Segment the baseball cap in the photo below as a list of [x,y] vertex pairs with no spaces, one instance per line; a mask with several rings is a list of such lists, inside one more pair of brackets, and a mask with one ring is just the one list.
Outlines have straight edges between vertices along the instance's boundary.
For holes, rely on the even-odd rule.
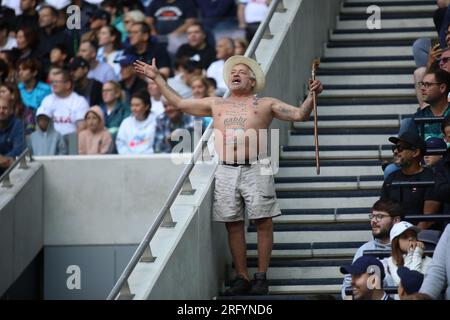
[[447,149],[447,145],[443,139],[436,137],[430,137],[425,141],[427,150],[430,149]]
[[418,292],[423,282],[424,276],[423,274],[417,271],[408,269],[407,267],[402,266],[397,269],[397,273],[401,280],[401,284],[402,286],[405,290],[407,294],[412,294]]
[[72,58],[67,66],[69,70],[75,70],[79,68],[80,67],[85,67],[90,68],[88,61],[81,57],[74,57],[76,58]]
[[401,141],[407,143],[410,147],[417,148],[421,150],[422,154],[426,152],[426,146],[423,140],[417,133],[409,132],[408,131],[403,133],[400,136],[396,137],[391,136],[388,140],[392,143],[396,144]]
[[100,19],[110,21],[110,15],[107,11],[100,9],[96,9],[92,14],[91,19]]
[[118,63],[123,67],[133,65],[133,64],[137,59],[138,58],[133,55],[129,54],[122,54],[115,59],[114,62]]
[[417,234],[422,230],[417,227],[406,221],[401,221],[399,222],[394,224],[390,232],[390,241],[392,242],[393,239],[399,236],[403,233],[408,230],[412,230],[416,232]]
[[372,256],[365,256],[363,255],[357,259],[350,265],[345,265],[340,267],[340,273],[345,274],[357,275],[365,273],[373,273],[376,266],[380,270],[381,280],[383,280],[385,276],[384,266],[378,259]]

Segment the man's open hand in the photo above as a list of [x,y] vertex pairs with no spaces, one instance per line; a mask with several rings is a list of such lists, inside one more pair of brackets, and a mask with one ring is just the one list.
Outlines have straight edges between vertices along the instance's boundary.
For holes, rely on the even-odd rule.
[[156,59],[154,58],[152,59],[152,63],[151,65],[139,60],[137,60],[133,63],[135,71],[139,74],[154,80],[160,73],[157,67],[156,66]]

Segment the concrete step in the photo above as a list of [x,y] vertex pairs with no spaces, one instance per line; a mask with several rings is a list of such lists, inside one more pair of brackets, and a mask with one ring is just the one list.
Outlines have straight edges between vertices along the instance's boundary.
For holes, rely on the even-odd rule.
[[367,114],[376,115],[401,115],[414,114],[418,108],[417,104],[401,104],[379,105],[376,106],[372,105],[338,106],[324,106],[319,104],[318,111],[319,117],[324,116],[346,115],[350,116],[369,115]]
[[411,45],[395,46],[379,46],[371,47],[369,51],[367,47],[354,46],[350,49],[347,47],[329,47],[325,44],[324,52],[324,56],[329,58],[334,57],[361,57],[378,56],[382,57],[389,56],[404,56],[412,54],[412,50]]
[[378,74],[374,70],[370,76],[364,75],[346,75],[344,79],[343,76],[346,73],[339,70],[339,74],[331,75],[325,75],[327,72],[330,73],[332,69],[325,69],[321,68],[319,73],[317,75],[319,79],[324,85],[324,94],[329,85],[344,85],[348,86],[355,85],[384,85],[384,90],[390,90],[392,84],[393,85],[406,84],[414,88],[414,79],[413,74],[405,73],[407,74],[400,74],[390,75],[382,74]]
[[[366,175],[378,175],[382,174],[381,161],[377,160],[375,161],[371,160],[367,161],[338,161],[334,160],[335,164],[333,165],[326,165],[325,161],[333,161],[331,160],[320,160],[320,176],[343,176]],[[275,177],[312,177],[317,176],[315,166],[315,161],[307,161],[309,165],[305,165],[305,160],[282,160]],[[344,162],[348,162],[348,165],[344,165]],[[371,164],[364,164],[368,162]]]
[[[432,18],[428,17],[423,18],[419,18],[391,19],[381,20],[381,28],[406,28],[414,28],[418,26],[430,28],[434,28],[434,24]],[[367,29],[367,19],[353,20],[341,20],[337,17],[336,30],[356,30]],[[433,37],[437,37],[436,33]]]
[[320,67],[331,69],[348,70],[352,70],[356,68],[372,69],[385,68],[415,68],[415,64],[414,60],[386,60],[380,61],[354,61],[332,62],[321,62]]
[[379,175],[375,176],[368,176],[328,177],[305,177],[275,178],[275,184],[277,192],[290,191],[315,191],[350,190],[371,190],[381,188],[383,181],[383,176]]
[[[310,231],[296,232],[284,231],[274,232],[274,243],[293,243],[312,242],[316,243],[323,242],[342,242],[346,241],[365,242],[372,240],[372,235],[370,230],[361,230],[359,231]],[[247,243],[252,243],[256,244],[256,232],[249,232],[247,235]]]
[[397,32],[371,32],[371,30],[367,30],[367,32],[363,33],[356,32],[354,33],[345,33],[341,34],[330,31],[329,39],[332,41],[360,41],[370,39],[379,41],[390,40],[403,40],[407,39],[414,40],[421,38],[434,38],[438,36],[435,30],[431,31],[427,31]]
[[[359,222],[368,223],[368,216],[371,211],[371,207],[357,207],[353,208],[310,209],[282,209],[282,215],[274,218],[274,223],[328,223]],[[341,246],[335,246],[332,248],[341,248]],[[324,246],[319,249],[326,249]]]
[[[379,117],[379,119],[371,119],[365,120],[361,119],[335,120],[328,120],[323,116],[318,116],[318,124],[319,128],[399,128],[400,124],[400,117],[397,116],[396,119],[392,117],[385,117],[383,120],[383,117]],[[314,124],[311,120],[306,122],[294,122],[293,125],[294,129],[298,129],[313,128]]]
[[[339,270],[340,266],[312,266],[308,267],[296,266],[291,264],[287,267],[281,267],[273,266],[269,267],[267,274],[267,278],[272,280],[283,279],[321,279],[338,278],[342,276]],[[253,274],[256,272],[258,272],[257,267],[249,267],[249,274]]]
[[[319,149],[320,159],[325,160],[339,160],[364,159],[383,160],[392,158],[391,146],[378,145],[380,146],[323,146]],[[298,146],[296,147],[283,147],[280,156],[281,160],[315,160],[315,148],[312,146],[306,147]]]
[[366,90],[358,89],[328,89],[324,88],[325,90],[321,93],[320,98],[337,98],[360,97],[399,97],[397,98],[406,97],[411,97],[415,96],[415,88],[407,89],[364,89]]
[[[389,136],[396,136],[399,131],[394,128],[390,128],[383,130],[375,130],[371,131],[367,130],[363,130],[351,132],[350,130],[343,129],[339,131],[331,131],[319,128],[318,132],[319,146],[325,146],[340,145],[344,143],[347,145],[363,145],[367,144],[372,145],[378,145],[387,144]],[[288,145],[309,146],[315,145],[314,137],[312,131],[313,130],[293,130],[288,137]],[[346,139],[342,139],[344,135]]]
[[301,208],[308,209],[333,209],[337,207],[341,207],[350,208],[352,207],[357,208],[366,206],[371,205],[379,199],[380,194],[375,195],[360,197],[343,197],[315,198],[278,198],[278,202],[281,210],[285,210],[290,209],[292,210],[297,209],[301,206]]
[[[386,14],[397,13],[405,14],[428,13],[431,17],[436,8],[437,8],[436,4],[431,4],[409,5],[388,5],[380,3],[379,2],[379,6],[381,10],[382,15]],[[350,6],[343,4],[341,11],[341,15],[346,14],[352,14],[365,15],[368,17],[372,14],[367,14],[367,10],[368,4],[361,4],[361,6]]]

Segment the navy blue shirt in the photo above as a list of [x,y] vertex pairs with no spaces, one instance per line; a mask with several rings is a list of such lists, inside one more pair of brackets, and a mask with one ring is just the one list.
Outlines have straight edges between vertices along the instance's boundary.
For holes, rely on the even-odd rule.
[[172,3],[169,3],[165,0],[153,0],[149,6],[146,11],[146,15],[155,18],[155,25],[158,35],[166,35],[174,31],[184,23],[186,19],[191,18],[197,18],[197,13],[195,3],[191,0],[177,0]]
[[130,55],[134,56],[138,60],[143,61],[151,65],[153,58],[156,58],[158,68],[162,68],[164,67],[171,68],[171,63],[169,55],[164,45],[158,43],[155,39],[151,39],[148,45],[146,50],[141,54],[137,53],[134,47],[130,47],[124,50],[124,55]]
[[[26,146],[25,139],[24,129],[24,125],[23,121],[18,119],[13,116],[9,119],[8,124],[6,128],[0,128],[0,155],[8,157],[15,157],[20,155],[24,151]],[[0,167],[0,174],[1,176],[6,169]]]

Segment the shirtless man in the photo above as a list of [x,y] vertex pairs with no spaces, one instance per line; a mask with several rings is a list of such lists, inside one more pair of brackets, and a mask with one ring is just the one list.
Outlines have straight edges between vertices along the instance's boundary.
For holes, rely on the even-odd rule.
[[[270,160],[265,152],[267,148],[265,138],[260,132],[267,132],[269,126],[274,118],[289,121],[307,121],[313,108],[312,92],[320,93],[324,89],[319,81],[310,82],[310,91],[307,98],[299,108],[292,106],[274,98],[257,98],[255,94],[264,88],[265,76],[259,65],[254,60],[241,56],[233,56],[227,60],[224,66],[224,79],[231,93],[228,98],[216,97],[208,97],[201,99],[183,99],[168,85],[160,74],[154,58],[151,65],[138,61],[134,63],[137,72],[155,81],[164,96],[175,106],[182,111],[195,116],[212,116],[214,121],[215,147],[220,160],[215,176],[215,189],[213,211],[214,220],[225,222],[228,234],[228,240],[237,275],[232,286],[224,293],[228,295],[258,294],[263,295],[268,293],[266,274],[269,265],[273,242],[273,227],[272,218],[281,214],[276,198],[273,175],[267,174],[271,168]],[[245,208],[249,218],[255,222],[257,230],[258,250],[258,270],[251,285],[248,277],[245,232]]]

